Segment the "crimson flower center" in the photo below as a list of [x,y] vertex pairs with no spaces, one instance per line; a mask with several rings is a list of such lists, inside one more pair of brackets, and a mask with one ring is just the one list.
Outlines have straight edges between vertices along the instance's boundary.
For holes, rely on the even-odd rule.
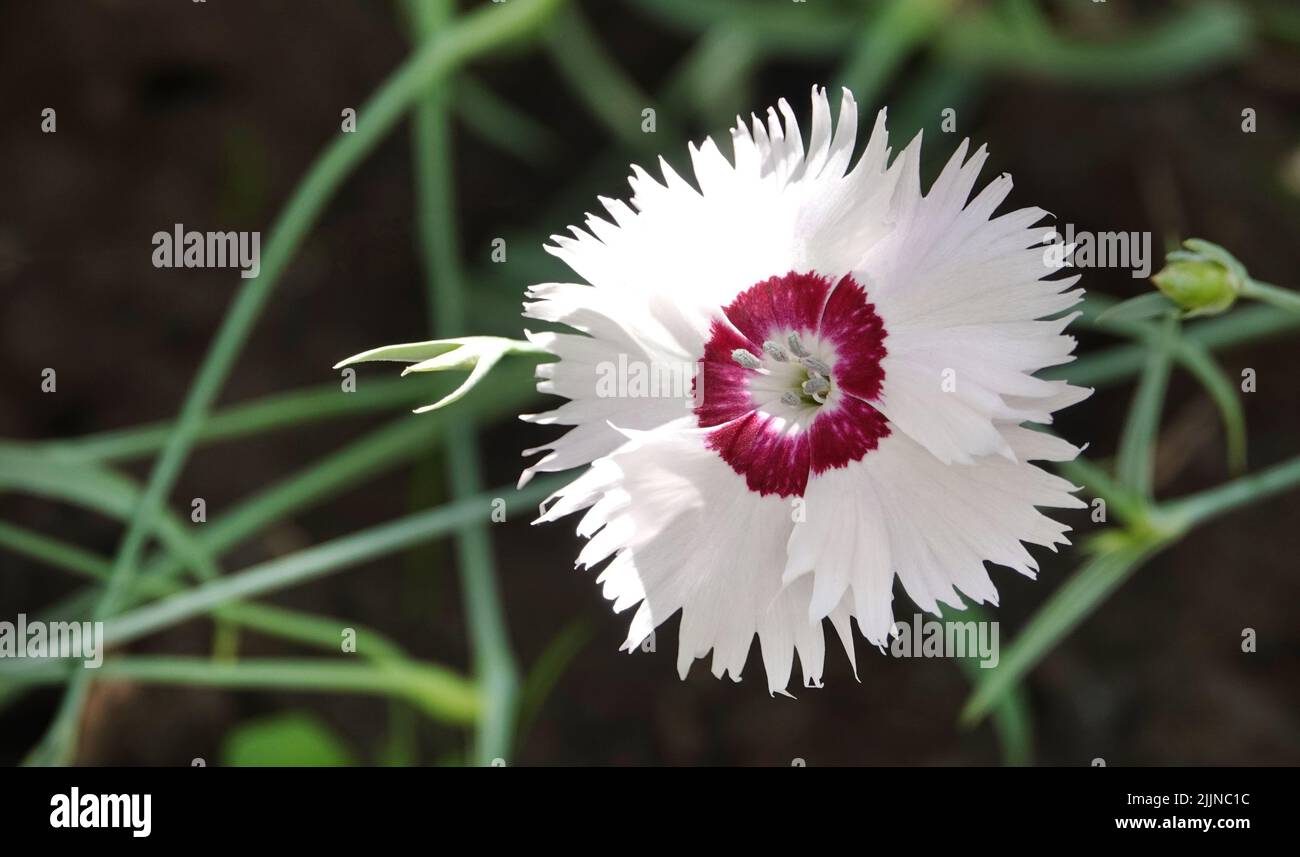
[[890,433],[888,423],[876,406],[883,385],[886,329],[864,289],[850,274],[835,280],[817,274],[792,272],[757,283],[739,294],[714,320],[705,349],[695,412],[700,426],[711,429],[706,441],[746,482],[748,488],[763,495],[802,496],[810,476],[860,460]]

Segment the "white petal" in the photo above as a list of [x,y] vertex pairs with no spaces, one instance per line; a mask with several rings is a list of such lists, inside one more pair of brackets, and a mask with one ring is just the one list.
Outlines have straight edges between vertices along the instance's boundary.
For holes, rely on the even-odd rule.
[[782,692],[787,687],[794,657],[798,656],[806,685],[820,683],[824,658],[824,634],[821,621],[809,618],[812,581],[781,582],[786,543],[793,527],[791,504],[773,495],[762,497],[746,489],[743,479],[703,443],[703,435],[685,420],[648,432],[631,432],[631,440],[560,492],[544,520],[580,508],[588,508],[579,529],[592,537],[579,562],[588,566],[613,557],[597,579],[618,611],[639,603],[623,647],[633,651],[653,629],[680,610],[682,615],[679,633],[679,669],[684,675],[693,660],[712,651],[712,672],[739,679],[757,634],[771,692]]

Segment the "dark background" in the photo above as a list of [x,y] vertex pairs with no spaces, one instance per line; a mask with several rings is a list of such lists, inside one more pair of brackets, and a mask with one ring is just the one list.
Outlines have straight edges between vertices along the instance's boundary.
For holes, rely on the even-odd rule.
[[[0,201],[0,437],[24,441],[67,437],[173,417],[240,281],[232,271],[153,269],[149,236],[180,221],[189,228],[263,230],[338,125],[341,108],[358,105],[410,51],[392,6],[377,2],[10,2],[0,5]],[[675,677],[676,618],[659,630],[657,654],[619,654],[627,618],[610,614],[590,573],[572,571],[575,520],[533,529],[522,518],[493,530],[512,642],[525,669],[575,619],[590,634],[518,749],[519,764],[696,764],[997,763],[997,743],[988,725],[966,732],[954,725],[969,684],[951,661],[888,659],[859,644],[860,684],[830,645],[824,688],[769,699],[754,655],[741,685],[714,680],[700,661],[684,683]],[[1300,496],[1294,493],[1208,526],[1144,567],[1033,673],[1026,687],[1035,718],[1037,761],[1057,764],[1300,763],[1300,631],[1297,626]],[[985,180],[1007,169],[1017,178],[1010,206],[1038,204],[1083,230],[1150,230],[1157,238],[1202,236],[1230,248],[1258,278],[1294,287],[1300,252],[1300,60],[1290,39],[1261,25],[1246,55],[1158,86],[1080,86],[992,72],[961,102],[959,130],[993,150]],[[427,338],[421,268],[414,247],[410,136],[403,126],[346,183],[288,271],[223,391],[222,404],[331,381],[336,360],[377,344]],[[509,234],[522,256],[596,205],[592,192],[626,197],[626,164],[645,153],[625,154],[568,90],[546,56],[532,49],[475,63],[480,80],[551,130],[554,145],[544,163],[522,163],[457,125],[455,158],[464,256],[472,271],[486,268],[492,237]],[[373,699],[98,683],[84,716],[79,763],[173,765],[220,758],[223,739],[242,723],[287,710],[315,712],[366,762],[378,761],[394,720],[389,704]],[[276,596],[275,602],[353,619],[387,632],[417,655],[464,667],[466,633],[450,544],[442,543],[364,566]],[[396,415],[398,411],[204,447],[194,455],[172,499],[204,496],[213,515],[257,487],[296,470]],[[441,461],[433,450],[426,459],[278,524],[225,559],[230,570],[393,518],[438,498]],[[1236,348],[1220,356],[1230,377],[1255,367],[1260,391],[1245,396],[1254,467],[1294,454],[1300,434],[1300,364],[1294,338]],[[1220,423],[1201,388],[1179,375],[1171,388],[1158,473],[1164,496],[1225,480]],[[608,52],[647,91],[656,92],[694,39],[633,3],[582,3]],[[73,507],[3,494],[0,517],[111,556],[121,535],[118,525]],[[839,58],[778,56],[760,66],[749,105],[756,110],[785,96],[805,123],[809,85],[833,82]],[[72,589],[76,581],[24,559],[0,555],[0,614],[32,612]],[[1132,387],[1125,383],[1064,414],[1058,427],[1095,457],[1111,455]],[[1044,557],[1039,583],[998,569],[1003,643],[1075,564],[1069,555]],[[26,694],[0,712],[0,762],[17,762],[53,716],[57,690]],[[506,421],[483,435],[488,485],[514,484],[522,449],[543,442],[547,430]],[[137,652],[204,652],[212,625],[196,622],[132,645]],[[523,263],[475,280],[473,287],[510,304],[538,277]],[[454,759],[464,746],[460,732],[420,723],[418,762]],[[1119,270],[1085,271],[1085,287],[1124,298],[1148,287]],[[1109,13],[1125,24],[1188,4],[1111,2]],[[1093,12],[1052,4],[1054,21],[1089,38]],[[922,50],[892,77],[881,98],[891,104],[926,62]],[[241,655],[295,653],[283,643],[246,634]],[[936,117],[926,132],[929,155],[946,158],[960,136],[935,133]],[[686,140],[661,131],[650,145],[681,164]],[[479,327],[518,333],[520,321],[497,314]],[[40,134],[40,109],[58,109],[58,133]],[[40,371],[58,368],[58,394],[41,394]],[[684,122],[695,139],[729,118]],[[1258,653],[1240,652],[1242,628],[1259,632]],[[1242,108],[1258,110],[1258,133],[1241,133]],[[1080,512],[1065,518],[1082,534],[1096,527]],[[900,594],[895,614],[910,617],[911,605]],[[359,383],[387,374],[365,368]],[[1083,351],[1106,343],[1083,336]],[[146,462],[126,469],[143,479]]]

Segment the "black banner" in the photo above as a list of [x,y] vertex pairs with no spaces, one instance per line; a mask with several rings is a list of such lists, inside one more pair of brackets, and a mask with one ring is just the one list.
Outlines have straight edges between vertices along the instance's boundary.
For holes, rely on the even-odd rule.
[[1295,770],[1280,768],[1054,768],[1032,769],[928,768],[811,768],[801,770],[764,769],[680,771],[664,769],[239,769],[230,768],[8,769],[1,772],[5,835],[51,842],[108,843],[129,847],[142,843],[211,844],[285,840],[334,844],[351,838],[434,837],[485,824],[492,837],[584,826],[611,826],[612,837],[644,836],[646,824],[670,833],[688,812],[700,821],[716,813],[720,834],[736,820],[742,829],[766,823],[822,830],[834,825],[931,840],[984,831],[1001,841],[1112,832],[1122,838],[1136,832],[1210,835],[1216,843],[1260,831],[1278,834],[1290,827]]

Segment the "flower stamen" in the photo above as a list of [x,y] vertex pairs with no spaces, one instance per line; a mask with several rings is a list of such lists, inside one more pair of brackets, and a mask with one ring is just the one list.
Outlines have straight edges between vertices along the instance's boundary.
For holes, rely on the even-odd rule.
[[821,360],[812,356],[804,356],[799,359],[800,364],[818,374],[824,376],[829,377],[831,373],[830,365]]
[[777,343],[771,340],[768,340],[763,343],[763,350],[776,361],[781,362],[787,362],[789,358],[785,350]]
[[754,370],[759,370],[762,366],[760,359],[748,351],[742,348],[737,348],[732,353],[732,360],[743,368]]
[[814,396],[827,393],[830,389],[830,384],[827,378],[817,373],[813,372],[801,386],[804,393],[810,396]]
[[805,349],[797,333],[792,331],[788,337],[788,342],[791,352],[798,358],[805,358],[810,356],[810,352]]

